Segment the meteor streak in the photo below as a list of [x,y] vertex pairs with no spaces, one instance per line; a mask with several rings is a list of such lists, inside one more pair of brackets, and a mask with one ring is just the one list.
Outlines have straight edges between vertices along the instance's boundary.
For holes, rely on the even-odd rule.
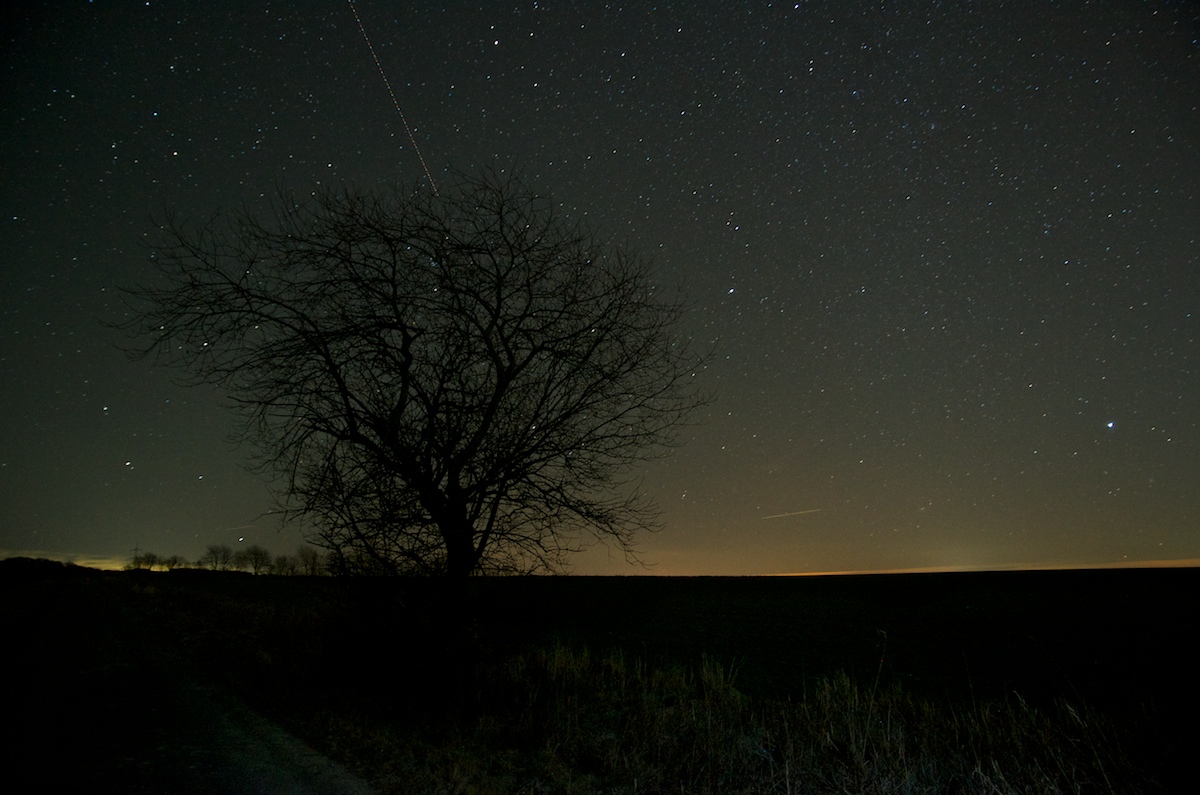
[[762,517],[764,520],[790,517],[820,512],[822,509],[809,509],[805,510],[795,511],[771,515]]
[[401,120],[429,182],[434,196],[438,195],[438,190],[433,177],[418,144],[412,129],[405,116],[387,75],[364,26],[353,0],[348,0],[350,8],[372,58],[382,79],[391,101]]

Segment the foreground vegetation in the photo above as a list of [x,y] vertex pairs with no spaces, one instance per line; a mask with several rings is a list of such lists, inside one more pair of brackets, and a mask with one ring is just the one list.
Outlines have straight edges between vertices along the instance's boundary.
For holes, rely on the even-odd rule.
[[[513,793],[995,793],[1155,792],[1165,789],[1147,766],[1139,742],[1151,727],[1119,726],[1076,699],[1027,701],[1018,690],[977,699],[918,696],[886,670],[886,638],[876,634],[875,663],[851,676],[837,669],[810,679],[798,693],[772,695],[759,685],[746,692],[733,659],[746,659],[755,649],[727,659],[681,648],[667,654],[648,648],[631,654],[635,638],[609,634],[600,645],[586,643],[586,634],[563,639],[561,618],[534,614],[523,602],[500,599],[494,616],[473,609],[452,586],[408,589],[381,581],[344,591],[345,581],[321,579],[324,595],[299,590],[261,602],[251,591],[203,590],[179,595],[170,615],[221,617],[219,626],[179,626],[194,654],[212,654],[208,668],[226,672],[229,687],[318,749],[356,770],[382,792],[478,795]],[[498,619],[506,605],[518,612],[508,627]],[[464,612],[474,617],[462,624],[453,617]],[[679,628],[660,627],[665,636]]]
[[918,699],[894,686],[856,683],[842,673],[823,680],[799,702],[752,699],[736,689],[733,670],[705,657],[694,668],[649,666],[615,651],[601,656],[560,644],[519,653],[480,682],[480,710],[466,722],[410,728],[385,719],[327,712],[322,726],[308,725],[308,733],[335,756],[352,762],[384,792],[407,793],[896,793],[1050,793],[1145,792],[1158,788],[1112,741],[1113,729],[1103,718],[1064,703],[1051,713],[1040,712],[1015,695],[1009,701],[960,707]]
[[[838,581],[817,591],[798,582],[543,580],[477,582],[466,592],[428,581],[252,576],[230,572],[184,570],[169,572],[89,573],[42,586],[40,593],[58,602],[52,641],[60,646],[77,637],[79,649],[64,648],[61,676],[80,676],[79,662],[103,648],[171,669],[162,682],[195,677],[231,694],[370,781],[379,792],[478,795],[509,793],[1135,793],[1176,791],[1189,735],[1148,713],[1094,710],[1080,692],[997,687],[1013,666],[995,650],[1021,644],[1017,635],[1001,635],[995,620],[953,630],[964,651],[981,638],[997,640],[976,658],[1004,670],[975,669],[978,692],[943,690],[907,673],[927,666],[905,661],[906,624],[872,630],[871,644],[822,643],[805,667],[780,658],[776,639],[745,625],[754,614],[767,626],[787,626],[789,609],[811,615],[808,624],[862,639],[849,594],[881,622],[890,620],[868,581]],[[1190,692],[1186,681],[1151,649],[1151,667],[1121,663],[1129,677],[1103,682],[1113,691]],[[924,626],[943,616],[924,595],[902,609]],[[1005,606],[1027,636],[1040,632],[1010,593]],[[938,579],[929,593],[955,595],[954,610],[968,589]],[[1059,655],[1036,660],[1041,678],[1050,683]],[[144,661],[132,668],[95,657],[95,669],[141,671]],[[102,714],[137,722],[148,713],[108,709]],[[952,659],[958,650],[942,641],[935,655]],[[12,586],[31,605],[37,589]],[[729,654],[726,635],[740,643],[740,653]],[[745,612],[736,605],[739,592],[749,600]],[[854,668],[865,649],[872,663]],[[804,592],[819,593],[819,601],[804,603]],[[708,634],[689,634],[690,619]],[[1091,647],[1068,666],[1096,655]],[[154,704],[153,690],[137,703]],[[902,581],[909,593],[921,582]]]

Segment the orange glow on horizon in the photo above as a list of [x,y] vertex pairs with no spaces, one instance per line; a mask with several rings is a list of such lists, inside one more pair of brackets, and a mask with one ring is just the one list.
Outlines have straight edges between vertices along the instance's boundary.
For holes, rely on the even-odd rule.
[[[733,573],[692,572],[677,570],[666,573],[656,572],[652,569],[616,572],[586,571],[568,576],[686,577],[808,577],[901,574],[919,574],[1019,571],[1055,571],[1158,568],[1200,568],[1200,558],[1180,559],[1128,560],[1115,562],[1074,564],[1060,563],[1047,564],[1021,563],[994,565],[953,565],[913,567],[785,572]],[[0,559],[19,558],[41,559],[106,571],[120,571],[127,567],[130,558],[121,556],[74,553],[57,553],[40,550],[22,550],[0,549]]]
[[1051,571],[1156,568],[1200,568],[1200,558],[1184,559],[1145,560],[1082,564],[1021,564],[966,566],[938,566],[886,569],[800,572],[785,572],[765,574],[760,576],[785,577],[894,574],[949,573],[1017,571]]
[[0,559],[25,558],[47,560],[89,568],[108,571],[115,571],[124,570],[130,559],[126,556],[66,553],[58,553],[41,550],[22,550],[0,549]]

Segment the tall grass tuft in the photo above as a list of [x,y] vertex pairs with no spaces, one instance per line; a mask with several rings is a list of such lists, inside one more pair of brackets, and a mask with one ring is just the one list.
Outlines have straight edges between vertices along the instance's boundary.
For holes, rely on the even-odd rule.
[[383,790],[411,793],[693,793],[700,795],[751,793],[1072,793],[1153,791],[1154,782],[1138,776],[1109,742],[1110,733],[1102,719],[1066,703],[1051,712],[1038,711],[1015,694],[1008,700],[962,708],[916,698],[893,686],[861,686],[843,674],[824,679],[800,702],[751,699],[736,688],[736,671],[707,656],[691,667],[631,661],[620,651],[597,655],[586,649],[557,644],[516,654],[481,678],[477,719],[436,737],[377,729],[375,736],[354,728],[354,746],[375,748],[370,766]]

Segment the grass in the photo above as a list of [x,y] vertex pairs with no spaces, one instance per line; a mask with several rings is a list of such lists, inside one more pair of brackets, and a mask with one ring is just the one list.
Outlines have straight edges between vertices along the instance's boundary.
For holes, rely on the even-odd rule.
[[[1175,578],[1153,591],[1126,573],[1105,578],[992,578],[807,582],[543,579],[473,582],[466,598],[438,583],[259,577],[216,572],[100,573],[75,571],[0,577],[8,603],[24,605],[10,620],[21,669],[42,683],[30,692],[64,688],[90,692],[91,683],[120,682],[106,711],[131,732],[169,680],[154,660],[171,661],[169,670],[226,689],[309,744],[359,772],[381,792],[448,795],[516,793],[1065,793],[1174,791],[1186,779],[1193,734],[1176,718],[1195,714],[1192,672],[1182,651],[1183,626],[1150,609],[1193,593],[1195,578]],[[23,712],[48,727],[71,718],[65,706],[49,721],[32,701]],[[1142,702],[1172,709],[1170,720],[1125,708]],[[97,667],[105,660],[121,662],[119,680]],[[1142,620],[1114,622],[1122,605]],[[76,745],[87,749],[91,737],[80,729]],[[1063,670],[1082,673],[1064,686]]]
[[[812,678],[799,693],[773,695],[768,687],[739,688],[742,671],[703,651],[703,644],[631,653],[619,631],[598,645],[536,633],[514,642],[515,628],[496,625],[486,616],[451,633],[457,622],[429,607],[445,597],[414,592],[387,602],[376,592],[340,601],[300,590],[283,599],[257,597],[249,578],[229,578],[231,591],[199,589],[187,597],[201,600],[164,609],[177,620],[186,609],[217,624],[192,635],[192,644],[238,678],[231,686],[319,749],[355,768],[382,792],[438,795],[654,793],[728,794],[745,793],[1069,793],[1162,791],[1128,746],[1137,734],[1090,709],[1081,700],[1027,699],[1012,688],[980,699],[917,694],[888,669],[897,653],[882,630],[870,632],[873,664],[852,675],[837,671]],[[1131,682],[1113,681],[1112,688],[1130,688]]]
[[440,726],[407,732],[399,722],[327,715],[322,740],[333,754],[355,760],[384,792],[477,795],[508,793],[696,793],[1056,793],[1141,792],[1153,787],[1111,742],[1112,727],[1101,717],[1064,703],[1053,712],[1040,712],[1019,697],[962,708],[915,698],[897,687],[861,686],[842,673],[822,680],[802,701],[754,699],[737,690],[735,670],[705,656],[694,666],[653,667],[617,651],[600,654],[558,643],[516,654],[475,681],[475,706]]

